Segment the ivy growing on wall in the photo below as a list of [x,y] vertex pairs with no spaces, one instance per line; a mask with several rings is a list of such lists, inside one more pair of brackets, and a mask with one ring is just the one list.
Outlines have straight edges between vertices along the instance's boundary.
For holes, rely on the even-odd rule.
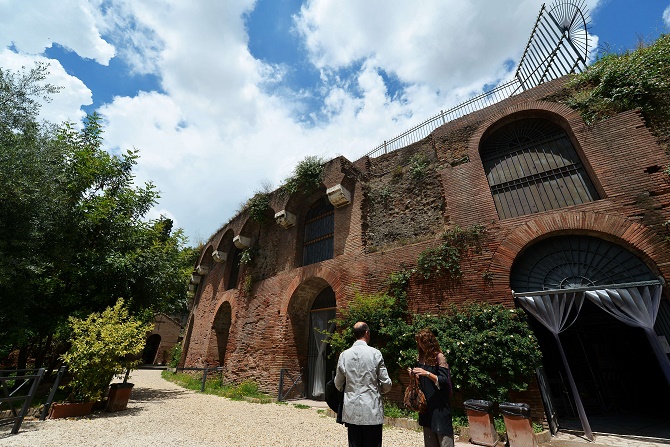
[[466,228],[462,228],[457,226],[444,233],[442,237],[443,242],[439,246],[428,249],[420,253],[417,262],[416,272],[426,279],[430,278],[434,274],[441,275],[451,280],[455,280],[461,277],[462,273],[461,266],[461,259],[464,252],[479,245],[486,231],[484,225],[474,225]]

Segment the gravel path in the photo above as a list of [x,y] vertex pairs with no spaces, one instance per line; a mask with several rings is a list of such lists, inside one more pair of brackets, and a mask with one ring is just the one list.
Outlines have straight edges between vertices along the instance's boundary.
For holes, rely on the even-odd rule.
[[[315,409],[299,409],[292,405],[264,404],[236,401],[186,390],[161,378],[159,370],[138,370],[133,373],[131,381],[135,384],[127,410],[115,413],[98,412],[88,418],[38,421],[24,421],[19,434],[10,436],[8,427],[0,427],[0,446],[29,447],[98,446],[150,447],[271,446],[347,446],[346,428],[335,422],[334,418],[321,414]],[[422,433],[411,430],[384,427],[384,447],[423,446]],[[458,442],[459,446],[472,445]]]

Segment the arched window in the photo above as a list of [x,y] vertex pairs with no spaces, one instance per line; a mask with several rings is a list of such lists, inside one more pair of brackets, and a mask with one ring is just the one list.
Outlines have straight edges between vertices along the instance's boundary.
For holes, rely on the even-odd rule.
[[305,220],[303,246],[303,265],[307,265],[333,258],[334,246],[333,240],[334,232],[334,207],[325,196],[313,204],[307,213]]
[[242,253],[242,250],[238,250],[236,246],[232,245],[231,250],[229,254],[229,258],[232,262],[230,269],[229,277],[227,285],[226,290],[229,290],[237,287],[239,273]]
[[503,219],[570,206],[597,200],[599,196],[566,132],[558,125],[545,119],[534,118],[516,121],[501,127],[485,140],[480,147],[480,154],[487,178],[499,217]]

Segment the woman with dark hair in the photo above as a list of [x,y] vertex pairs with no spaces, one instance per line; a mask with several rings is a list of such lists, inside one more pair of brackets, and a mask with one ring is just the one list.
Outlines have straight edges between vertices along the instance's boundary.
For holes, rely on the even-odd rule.
[[452,388],[449,367],[445,356],[441,351],[438,341],[430,329],[425,328],[419,331],[416,335],[418,350],[418,361],[416,366],[410,370],[410,374],[416,374],[419,378],[419,384],[425,396],[428,408],[426,413],[419,414],[419,423],[423,428],[425,447],[454,447],[454,437],[450,404],[450,397]]

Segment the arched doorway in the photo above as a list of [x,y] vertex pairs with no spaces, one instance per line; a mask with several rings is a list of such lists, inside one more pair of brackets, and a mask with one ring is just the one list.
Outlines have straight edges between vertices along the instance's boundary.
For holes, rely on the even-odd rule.
[[336,368],[337,359],[332,357],[330,346],[326,342],[331,333],[335,330],[335,325],[332,321],[336,315],[336,304],[334,290],[329,285],[319,293],[314,300],[310,311],[309,326],[308,353],[307,396],[312,399],[319,400],[325,400],[325,384],[332,376]]
[[216,344],[216,351],[218,363],[220,366],[224,366],[225,356],[229,337],[229,333],[231,324],[232,312],[230,303],[226,301],[220,307],[215,318],[213,326],[214,336],[214,341]]
[[145,346],[142,353],[142,362],[145,364],[153,364],[155,360],[161,340],[161,336],[158,334],[152,334],[147,338]]
[[[519,304],[532,315],[530,320],[543,352],[543,376],[540,380],[544,395],[562,427],[579,428],[578,417],[585,432],[592,430],[611,431],[623,428],[615,422],[624,415],[630,421],[632,415],[641,416],[646,421],[661,414],[668,415],[667,403],[670,398],[670,387],[667,383],[663,356],[654,345],[657,336],[669,336],[663,326],[670,318],[667,300],[661,298],[661,284],[647,265],[635,255],[621,246],[597,237],[582,235],[548,237],[528,247],[517,257],[511,270],[510,283]],[[656,319],[655,327],[646,329],[622,318],[613,311],[639,305],[636,310]],[[605,302],[597,300],[605,296]]]

